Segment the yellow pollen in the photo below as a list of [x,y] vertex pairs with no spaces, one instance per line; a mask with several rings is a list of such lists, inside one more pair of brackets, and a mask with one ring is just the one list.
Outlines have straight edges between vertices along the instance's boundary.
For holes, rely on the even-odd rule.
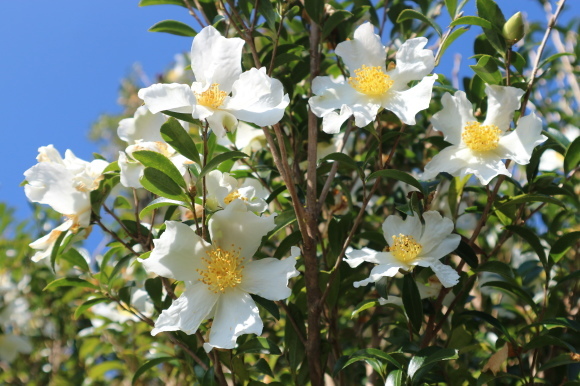
[[229,205],[232,201],[236,199],[240,199],[244,201],[248,201],[246,197],[242,197],[238,190],[235,190],[230,193],[224,198],[224,203]]
[[392,86],[394,82],[390,78],[390,76],[385,73],[380,66],[370,67],[362,64],[361,68],[354,70],[355,77],[348,77],[348,82],[353,88],[362,93],[371,96],[380,96],[386,93]]
[[232,246],[232,250],[225,250],[220,247],[214,248],[206,252],[209,257],[201,259],[207,264],[206,270],[196,269],[201,276],[199,280],[208,286],[210,290],[217,294],[219,292],[224,293],[229,288],[233,288],[242,282],[242,272],[244,267],[242,264],[243,260],[240,256],[240,249],[236,250]]
[[227,95],[226,91],[220,91],[218,83],[214,83],[205,91],[201,93],[194,92],[198,104],[211,108],[216,109],[220,107],[224,101]]
[[400,233],[399,236],[392,236],[393,242],[389,250],[392,255],[400,261],[407,264],[412,262],[418,255],[422,251],[422,246],[411,236],[406,236]]
[[464,128],[461,136],[466,145],[473,151],[479,151],[483,152],[495,149],[498,147],[501,131],[496,125],[481,125],[479,122],[469,121]]

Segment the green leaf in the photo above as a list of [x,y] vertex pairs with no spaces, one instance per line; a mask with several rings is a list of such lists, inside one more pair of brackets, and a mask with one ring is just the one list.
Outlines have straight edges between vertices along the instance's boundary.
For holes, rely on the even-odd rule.
[[98,289],[99,287],[85,280],[75,277],[67,277],[63,278],[57,279],[46,285],[43,291],[60,287],[81,287],[94,289]]
[[369,299],[364,301],[355,307],[355,309],[352,313],[351,315],[351,319],[358,315],[361,312],[370,308],[376,307],[380,304],[378,300]]
[[406,20],[415,19],[419,20],[429,25],[435,29],[439,36],[442,36],[442,31],[439,25],[432,20],[432,19],[427,17],[421,13],[412,9],[404,9],[399,15],[397,19],[397,23],[400,23]]
[[110,299],[102,297],[103,298],[99,298],[91,299],[85,302],[76,309],[73,317],[75,320],[79,318],[84,312],[94,305],[105,302],[109,302],[111,300]]
[[490,315],[486,313],[479,311],[465,311],[458,315],[461,319],[466,321],[474,318],[478,318],[483,320],[488,323],[494,327],[505,336],[506,339],[513,343],[515,343],[508,331],[497,319]]
[[140,7],[155,5],[176,5],[181,6],[185,8],[186,6],[183,0],[140,0],[139,4],[139,8]]
[[457,248],[453,253],[457,255],[462,259],[472,268],[477,268],[479,263],[478,258],[475,252],[471,246],[466,242],[462,239],[459,244]]
[[575,231],[577,232],[573,232],[565,234],[555,242],[552,246],[550,250],[550,255],[555,263],[558,263],[562,258],[568,252],[571,247],[578,243],[578,240],[580,240],[580,231]]
[[127,265],[129,261],[135,255],[131,254],[128,254],[119,260],[113,269],[109,276],[109,285],[113,281],[118,273]]
[[190,206],[186,202],[182,201],[169,199],[161,197],[154,200],[148,205],[143,209],[141,211],[138,218],[143,219],[154,210],[166,206],[181,206],[190,210]]
[[102,173],[103,174],[107,173],[108,172],[119,172],[120,170],[120,168],[118,164],[118,161],[115,161],[106,166]]
[[342,361],[337,361],[334,371],[335,375],[340,371],[347,367],[353,363],[360,361],[365,361],[371,359],[379,360],[393,365],[402,371],[403,367],[403,364],[390,354],[389,354],[377,349],[369,348],[360,350],[349,356],[341,357],[344,358]]
[[104,380],[106,372],[117,370],[122,371],[126,369],[126,365],[123,361],[115,360],[113,361],[108,361],[93,365],[89,367],[87,371],[88,377],[94,381],[99,380]]
[[189,37],[193,37],[197,35],[197,32],[187,24],[178,21],[172,20],[165,20],[155,24],[149,28],[148,32],[160,32],[169,33],[175,35]]
[[68,261],[72,264],[77,266],[78,267],[84,272],[90,272],[90,269],[88,264],[84,257],[76,250],[76,249],[72,248],[65,253],[61,255],[61,259],[62,258]]
[[268,311],[276,320],[280,320],[280,314],[279,309],[275,302],[264,298],[254,294],[250,294],[250,295],[255,302],[262,307]]
[[324,40],[337,26],[353,16],[351,12],[344,10],[336,10],[324,23],[323,28],[322,26],[321,40]]
[[258,9],[259,13],[265,18],[269,28],[273,31],[277,30],[276,29],[276,21],[280,19],[280,16],[276,10],[272,5],[272,2],[269,0],[262,0],[258,2]]
[[270,340],[266,338],[260,337],[256,337],[247,341],[239,347],[236,351],[236,355],[251,353],[267,354],[276,355],[281,355],[282,353],[276,344]]
[[440,60],[443,56],[443,55],[452,43],[458,38],[470,29],[467,27],[463,27],[453,31],[452,33],[448,35],[446,39],[444,40],[438,53],[438,55],[436,59],[435,66],[438,66]]
[[229,151],[231,152],[226,152],[218,155],[212,158],[201,171],[198,179],[201,179],[205,175],[211,171],[214,170],[222,163],[229,160],[243,158],[247,158],[248,155],[240,151]]
[[412,357],[408,367],[408,374],[412,379],[414,384],[422,378],[424,374],[430,370],[435,365],[439,362],[458,358],[458,351],[450,348],[429,347],[420,351]]
[[534,232],[527,228],[520,226],[511,225],[506,227],[506,229],[518,235],[524,239],[533,249],[537,255],[542,264],[545,270],[549,268],[548,261],[544,248],[541,244],[538,236]]
[[62,242],[68,233],[68,230],[60,233],[53,246],[50,257],[50,261],[53,272],[55,271],[55,266],[56,260],[59,255],[60,251],[60,246]]
[[[185,157],[195,162],[199,165],[201,165],[201,161],[199,153],[191,137],[178,121],[175,118],[171,117],[161,127],[160,131],[163,138],[167,143]],[[190,114],[185,114],[190,117]]]
[[161,304],[163,292],[163,288],[162,281],[160,277],[150,278],[145,281],[145,289],[154,305],[158,306]]
[[403,279],[402,299],[405,310],[405,313],[410,321],[414,331],[418,333],[420,331],[423,321],[423,307],[421,297],[418,288],[412,275],[405,275]]
[[580,137],[577,137],[567,148],[564,160],[564,170],[566,174],[570,173],[574,169],[580,164]]
[[492,287],[504,290],[512,294],[516,300],[524,300],[534,311],[537,307],[537,306],[532,297],[518,285],[511,282],[501,281],[488,281],[481,285],[481,287]]
[[486,83],[493,85],[498,85],[502,83],[503,78],[499,70],[497,65],[492,57],[488,55],[482,55],[479,59],[476,65],[470,65],[470,68]]
[[508,201],[504,203],[497,206],[496,209],[500,210],[509,206],[514,205],[531,202],[544,202],[558,205],[564,208],[566,208],[565,204],[561,201],[552,197],[544,195],[536,194],[522,194],[524,195],[514,196]]
[[418,189],[421,193],[425,194],[423,187],[413,176],[404,172],[398,170],[392,169],[386,169],[384,170],[380,170],[372,173],[368,176],[367,181],[369,181],[378,177],[391,178],[408,184]]
[[320,24],[322,17],[324,13],[324,0],[304,0],[304,7],[308,15],[312,20],[315,24]]
[[505,55],[506,49],[506,42],[501,32],[506,20],[499,6],[492,0],[477,0],[476,4],[478,16],[492,23],[492,28],[483,28],[484,33],[488,41],[499,54]]
[[170,177],[157,169],[149,167],[146,167],[143,172],[140,181],[144,188],[157,195],[178,201],[183,201],[187,198],[178,184]]
[[146,362],[138,368],[134,375],[132,380],[132,384],[135,384],[139,377],[144,373],[150,369],[162,363],[165,363],[171,361],[175,361],[179,359],[177,358],[172,357],[166,356],[168,357],[161,357],[152,359]]
[[364,175],[359,165],[352,158],[345,154],[338,152],[329,154],[319,161],[322,162],[327,161],[335,161],[348,166],[355,170],[361,179],[363,179]]
[[567,354],[562,354],[555,357],[551,359],[547,362],[542,365],[538,370],[539,372],[556,367],[563,366],[571,364],[578,363],[577,361],[573,359],[569,353],[565,353]]
[[445,5],[448,12],[450,16],[451,20],[453,20],[455,18],[457,9],[457,0],[445,0]]
[[450,26],[467,25],[474,25],[489,29],[491,29],[492,25],[489,21],[477,16],[464,16],[455,20],[450,23]]
[[569,52],[562,52],[564,53],[559,53],[552,55],[549,57],[545,59],[539,64],[538,68],[540,68],[553,61],[561,57],[566,56],[574,56],[574,54]]
[[174,112],[169,110],[163,110],[162,113],[169,116],[177,119],[183,121],[193,124],[199,124],[199,121],[194,119],[191,114]]
[[132,157],[141,162],[144,166],[156,169],[168,176],[178,185],[185,189],[187,186],[185,181],[179,170],[177,168],[168,158],[161,154],[156,152],[145,150],[140,150],[132,153]]
[[498,261],[487,261],[477,267],[474,271],[479,273],[480,272],[489,272],[494,273],[500,276],[506,280],[513,283],[514,281],[514,275],[511,267],[505,263]]

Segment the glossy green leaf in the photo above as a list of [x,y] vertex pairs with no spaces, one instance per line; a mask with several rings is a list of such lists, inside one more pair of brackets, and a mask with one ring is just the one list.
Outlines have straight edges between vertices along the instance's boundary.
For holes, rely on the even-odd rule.
[[216,169],[220,164],[226,161],[235,159],[246,158],[249,156],[241,151],[229,151],[231,152],[226,152],[218,155],[212,158],[206,165],[202,170],[198,178],[200,179],[204,176],[211,171]]
[[183,0],[140,0],[139,4],[139,8],[140,7],[155,5],[176,5],[184,7],[186,7],[186,6]]
[[[201,161],[199,153],[196,146],[191,137],[178,121],[173,116],[161,126],[160,132],[164,140],[181,154],[185,157],[195,162],[199,165],[201,165]],[[186,114],[190,117],[192,115]]]
[[178,358],[171,357],[167,356],[165,357],[161,357],[152,359],[146,362],[138,368],[134,375],[132,380],[132,384],[135,384],[140,376],[147,371],[152,368],[157,366],[162,363],[165,363],[171,361],[176,361],[179,359]]
[[314,23],[319,24],[321,23],[322,17],[324,13],[324,5],[326,3],[322,0],[304,0],[304,8],[309,17],[311,18]]
[[108,361],[95,364],[91,366],[87,369],[87,373],[88,377],[94,381],[98,380],[102,380],[106,379],[106,373],[117,370],[121,371],[126,369],[126,363],[119,360],[114,360],[112,361]]
[[577,137],[567,148],[564,160],[564,170],[567,175],[569,173],[580,165],[580,137]]
[[324,23],[322,27],[321,40],[323,40],[336,28],[342,23],[346,20],[350,19],[354,15],[350,12],[345,10],[336,10],[333,14],[329,16],[327,20]]
[[157,195],[160,196],[178,201],[183,201],[187,198],[183,191],[177,183],[173,181],[173,179],[159,170],[154,168],[146,167],[143,172],[140,181],[144,188]]
[[53,245],[53,248],[50,255],[50,261],[53,272],[55,271],[55,266],[56,260],[61,252],[60,247],[64,239],[67,235],[68,234],[68,230],[60,233]]
[[246,354],[250,353],[254,353],[276,355],[281,355],[282,353],[276,344],[270,340],[266,338],[260,337],[255,337],[247,341],[239,347],[236,351],[236,355]]
[[403,279],[402,299],[406,314],[415,332],[419,332],[423,322],[423,307],[421,297],[416,283],[412,276],[413,275],[405,275]]
[[486,83],[493,85],[498,85],[502,83],[502,75],[499,70],[497,65],[491,56],[484,55],[479,58],[477,65],[470,65],[470,68]]
[[494,327],[508,340],[513,343],[513,339],[504,325],[492,316],[486,313],[479,311],[465,311],[458,315],[459,319],[460,318],[464,321],[471,320],[475,318],[479,318],[488,323]]
[[580,230],[575,232],[565,234],[556,241],[552,246],[550,250],[550,255],[555,263],[558,263],[570,249],[578,243],[580,239]]
[[276,28],[276,23],[280,18],[280,16],[272,4],[271,0],[262,0],[258,2],[258,11],[266,20],[269,29],[275,32]]
[[457,29],[450,33],[447,37],[443,42],[439,51],[436,59],[435,66],[438,66],[439,63],[444,54],[451,44],[458,38],[470,29],[467,27],[463,27]]
[[65,260],[78,267],[84,272],[90,272],[90,269],[88,264],[84,257],[83,257],[76,249],[72,248],[67,251],[60,256]]
[[349,356],[343,357],[344,359],[343,361],[337,362],[337,366],[335,366],[334,373],[335,374],[344,369],[353,363],[366,360],[373,359],[380,360],[381,362],[388,363],[393,365],[399,369],[403,370],[403,364],[390,354],[389,354],[377,349],[369,348],[360,350]]
[[564,56],[574,56],[574,54],[570,52],[561,52],[563,53],[558,53],[550,56],[542,61],[539,65],[538,68],[540,68],[550,63],[555,60]]
[[412,379],[414,384],[422,378],[426,372],[427,372],[435,365],[440,362],[449,360],[458,359],[458,351],[450,348],[429,347],[420,351],[412,357],[407,370],[408,374]]
[[419,12],[415,10],[411,9],[404,9],[399,15],[396,22],[400,23],[406,20],[416,19],[421,21],[429,25],[434,28],[438,35],[442,37],[442,32],[441,28],[435,21]]
[[149,28],[148,32],[162,32],[171,34],[179,36],[192,37],[196,36],[197,32],[187,24],[174,20],[165,20],[155,24]]
[[524,239],[531,246],[541,262],[545,269],[548,269],[548,260],[544,248],[540,242],[539,238],[534,232],[527,228],[520,226],[511,225],[506,227],[506,229],[518,235]]
[[73,317],[75,320],[77,319],[86,311],[92,306],[101,303],[108,302],[112,301],[110,299],[103,297],[99,298],[97,298],[91,299],[85,302],[76,309]]
[[390,371],[387,377],[385,384],[385,386],[403,386],[405,385],[404,380],[404,372],[401,370],[396,370]]
[[266,299],[257,295],[253,294],[251,294],[252,299],[259,305],[269,312],[276,320],[280,320],[280,312],[278,307],[274,301]]
[[506,280],[514,283],[514,274],[512,268],[504,262],[497,261],[488,261],[478,266],[474,271],[479,273],[480,272],[489,272],[494,273],[500,276]]
[[63,278],[57,279],[46,285],[43,291],[60,287],[81,287],[94,289],[98,289],[99,287],[85,280],[75,277],[67,277]]
[[451,19],[452,20],[455,18],[457,10],[457,0],[445,0],[445,5]]
[[553,204],[558,205],[564,208],[566,207],[564,203],[557,199],[549,196],[537,194],[524,194],[517,196],[513,197],[508,201],[504,203],[497,206],[496,209],[500,210],[506,207],[513,205],[518,205],[523,203],[540,202],[544,202]]
[[561,354],[553,358],[552,358],[541,366],[539,367],[538,372],[543,371],[556,367],[563,366],[571,364],[578,363],[577,361],[573,359],[569,353],[565,353],[567,354]]
[[472,268],[477,268],[479,263],[478,257],[473,249],[467,242],[462,239],[459,244],[457,248],[453,253],[457,255],[462,259]]
[[491,29],[492,28],[492,24],[487,20],[480,17],[474,16],[464,16],[455,20],[450,23],[451,26],[466,25],[472,25],[479,26],[484,28]]
[[168,199],[163,197],[159,197],[151,202],[151,203],[141,210],[138,218],[143,219],[156,209],[166,206],[180,206],[185,208],[190,209],[190,207],[186,202],[177,200]]
[[379,306],[380,304],[378,300],[369,299],[364,301],[355,307],[354,311],[351,314],[351,318],[352,318],[356,317],[359,313],[370,308],[373,308]]
[[514,298],[518,300],[522,300],[528,304],[534,311],[537,307],[537,306],[532,297],[523,289],[518,285],[510,282],[502,281],[489,281],[482,284],[481,287],[492,287],[502,289],[507,292],[513,294]]
[[339,152],[335,152],[328,155],[321,159],[320,162],[329,161],[334,161],[339,162],[343,165],[346,165],[351,168],[355,170],[361,179],[365,176],[364,175],[360,167],[357,162],[347,155]]
[[183,177],[177,168],[168,158],[161,154],[156,152],[145,150],[140,150],[132,153],[132,157],[142,163],[146,167],[148,167],[156,169],[163,173],[172,179],[175,183],[183,188],[187,187],[186,183]]
[[423,187],[414,177],[407,173],[398,170],[392,169],[386,169],[384,170],[380,170],[372,173],[368,176],[367,181],[369,181],[378,177],[387,178],[391,178],[403,182],[412,186],[418,189],[421,193],[425,194]]

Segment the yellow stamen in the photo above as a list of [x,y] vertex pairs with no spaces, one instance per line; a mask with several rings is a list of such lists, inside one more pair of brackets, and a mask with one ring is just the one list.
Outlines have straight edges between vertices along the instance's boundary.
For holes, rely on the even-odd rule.
[[247,198],[242,196],[239,192],[238,190],[235,190],[230,193],[224,198],[224,203],[226,204],[230,204],[233,200],[238,199],[240,199],[244,201],[247,201]]
[[353,88],[362,93],[371,96],[380,96],[386,93],[392,86],[394,82],[390,78],[390,76],[385,73],[380,66],[372,67],[361,65],[363,66],[359,69],[354,70],[355,77],[348,77],[348,82]]
[[201,259],[208,265],[205,270],[198,269],[197,272],[202,276],[199,280],[208,286],[210,290],[217,294],[219,292],[224,293],[229,288],[233,288],[242,282],[243,260],[240,256],[240,249],[236,250],[232,244],[232,250],[225,250],[220,247],[214,248],[206,252],[209,257]]
[[216,109],[220,107],[224,101],[227,96],[227,92],[219,90],[219,84],[214,83],[205,91],[201,93],[194,92],[198,104],[211,108]]
[[479,122],[469,121],[464,128],[461,136],[466,145],[472,150],[483,152],[495,149],[498,147],[501,131],[496,125],[483,125]]
[[399,236],[392,236],[393,242],[389,249],[391,254],[400,261],[407,264],[411,263],[418,255],[422,251],[422,246],[411,236],[406,236],[400,233]]

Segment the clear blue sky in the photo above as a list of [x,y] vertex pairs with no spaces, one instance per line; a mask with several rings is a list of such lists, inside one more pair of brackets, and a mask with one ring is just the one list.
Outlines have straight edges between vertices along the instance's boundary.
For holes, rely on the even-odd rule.
[[[88,1],[82,0],[36,1],[32,2],[0,0],[0,112],[2,116],[0,127],[4,147],[0,153],[0,201],[5,201],[18,209],[18,217],[23,218],[30,214],[23,189],[17,185],[23,180],[23,172],[34,164],[38,147],[52,144],[63,153],[69,147],[77,156],[89,160],[97,149],[87,138],[89,127],[100,114],[120,112],[120,107],[116,104],[120,80],[129,73],[133,63],[140,63],[147,74],[153,76],[167,68],[176,53],[189,51],[192,39],[167,34],[146,32],[151,25],[165,19],[176,19],[193,25],[193,20],[182,7],[174,6],[154,6],[139,8],[137,0],[110,0]],[[453,53],[463,51],[462,71],[468,71],[467,57],[471,56],[473,37],[482,31],[476,26],[463,36],[450,48],[441,66],[435,71],[449,76]],[[507,18],[519,10],[529,13],[529,19],[546,20],[537,0],[498,0]],[[564,20],[580,14],[579,0],[570,0]],[[466,9],[466,16],[475,14],[473,0]]]

